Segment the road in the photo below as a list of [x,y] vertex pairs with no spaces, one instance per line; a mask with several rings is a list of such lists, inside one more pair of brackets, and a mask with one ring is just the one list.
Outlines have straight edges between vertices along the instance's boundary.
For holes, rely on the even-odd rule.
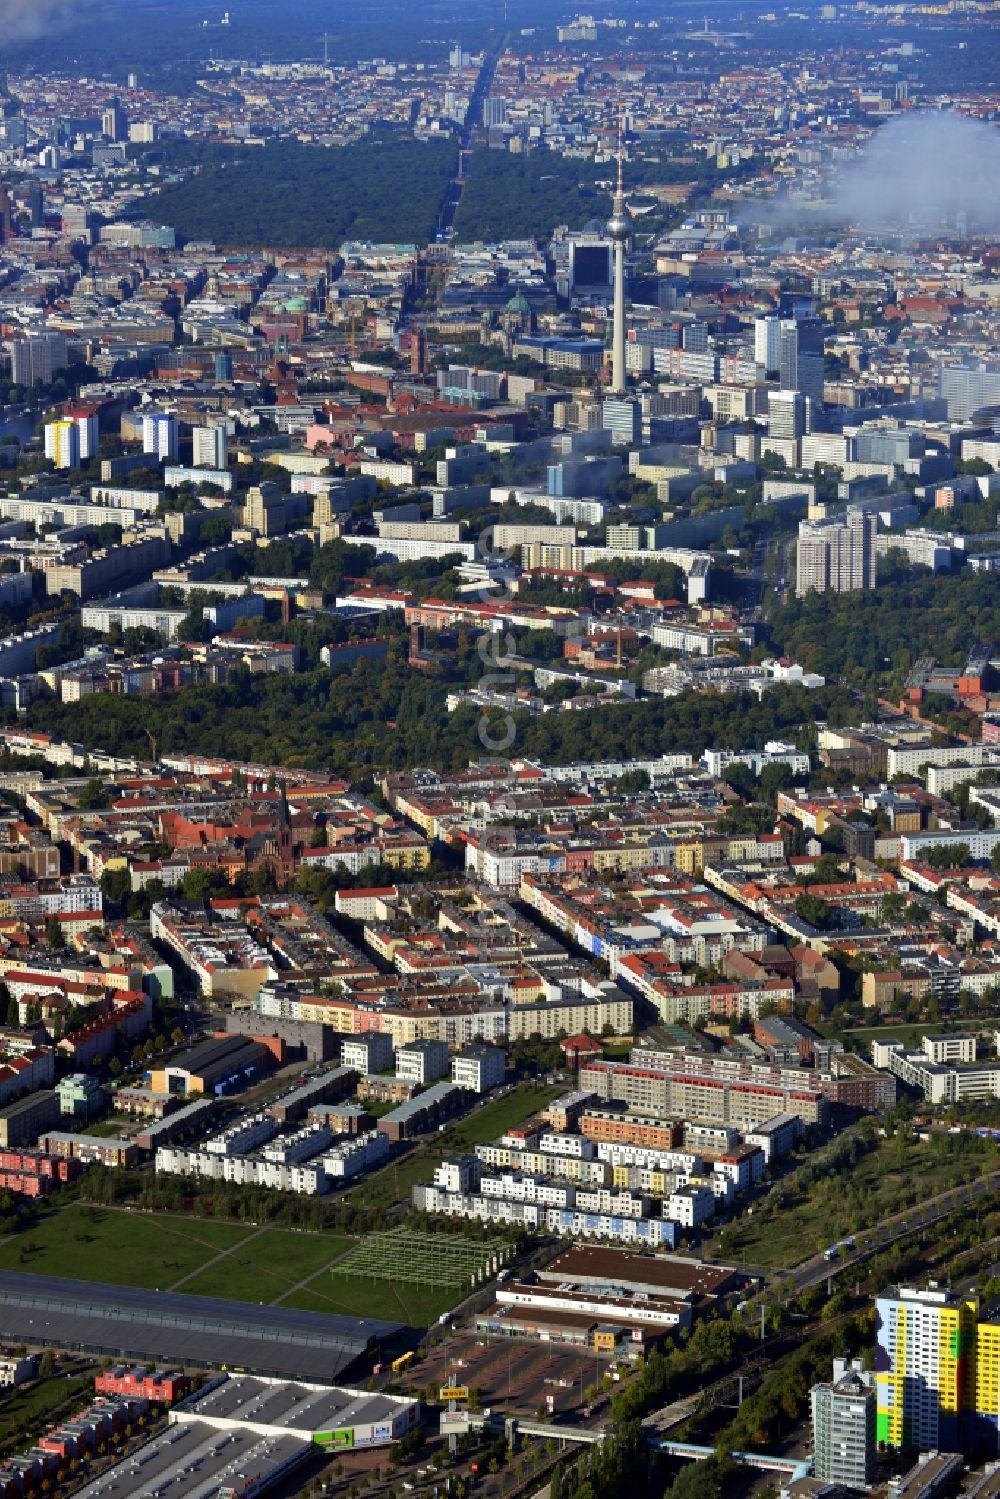
[[874,1253],[938,1221],[958,1208],[995,1194],[1000,1183],[1000,1169],[969,1183],[949,1189],[919,1205],[885,1219],[876,1227],[856,1234],[857,1249],[828,1262],[821,1252],[802,1262],[790,1271],[791,1281],[785,1300],[794,1299],[800,1292],[862,1264]]
[[482,118],[483,104],[492,87],[500,51],[499,46],[486,55],[471,97],[460,140],[456,177],[449,182],[438,215],[437,242],[445,242],[451,238],[455,218],[465,184],[464,166],[466,154],[471,150],[475,131]]
[[[783,1274],[782,1284],[761,1292],[746,1302],[747,1308],[759,1310],[761,1302],[785,1304],[795,1300],[802,1292],[861,1266],[875,1253],[920,1231],[960,1208],[995,1195],[1000,1184],[1000,1169],[966,1184],[942,1192],[918,1206],[884,1219],[877,1227],[857,1232],[857,1249],[829,1262],[819,1252]],[[727,1374],[697,1394],[673,1402],[651,1413],[642,1423],[652,1434],[660,1435],[680,1424],[718,1396],[731,1394],[731,1387],[738,1385],[742,1376],[746,1391],[759,1381],[757,1375],[762,1372],[751,1359],[734,1373]],[[803,1326],[798,1333],[786,1330],[783,1336],[799,1342],[811,1329]],[[756,1273],[773,1275],[775,1271],[758,1268]]]

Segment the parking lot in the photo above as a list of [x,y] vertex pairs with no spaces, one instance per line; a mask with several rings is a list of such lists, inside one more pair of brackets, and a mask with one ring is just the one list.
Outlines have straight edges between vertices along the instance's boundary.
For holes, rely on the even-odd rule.
[[476,1391],[481,1407],[501,1408],[527,1416],[546,1406],[546,1396],[553,1396],[553,1415],[575,1420],[587,1402],[583,1395],[607,1373],[611,1362],[606,1356],[553,1344],[517,1339],[487,1339],[473,1330],[457,1329],[408,1370],[408,1387],[417,1392],[430,1384],[460,1384]]

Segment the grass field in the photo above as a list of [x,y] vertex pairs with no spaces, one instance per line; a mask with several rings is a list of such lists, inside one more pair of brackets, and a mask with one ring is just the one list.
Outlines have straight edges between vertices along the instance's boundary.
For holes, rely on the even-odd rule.
[[74,1205],[54,1214],[0,1246],[0,1268],[144,1287],[164,1289],[198,1269],[211,1257],[238,1244],[251,1230],[241,1226],[203,1222],[198,1219],[124,1212]]
[[287,1296],[280,1304],[307,1310],[343,1313],[404,1322],[416,1326],[427,1325],[455,1304],[463,1293],[439,1288],[414,1285],[405,1285],[334,1273],[323,1274],[304,1288]]
[[187,1293],[269,1302],[280,1300],[292,1287],[327,1269],[355,1243],[344,1236],[229,1224],[175,1216],[84,1207],[74,1204],[0,1245],[0,1267],[163,1290],[176,1288]]
[[[0,1245],[0,1268],[252,1302],[284,1305],[420,1324],[432,1321],[464,1294],[464,1286],[397,1285],[394,1280],[336,1273],[336,1264],[360,1242],[346,1235],[235,1225],[201,1219],[71,1204]],[[0,1406],[0,1441],[2,1434],[6,1404]]]

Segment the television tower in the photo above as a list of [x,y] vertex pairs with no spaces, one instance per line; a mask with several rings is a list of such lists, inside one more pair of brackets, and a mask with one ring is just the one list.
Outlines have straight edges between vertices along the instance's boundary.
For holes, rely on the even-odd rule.
[[625,248],[633,233],[634,225],[625,199],[622,176],[623,166],[622,117],[619,112],[617,167],[617,185],[607,231],[614,245],[614,281],[612,367],[612,389],[615,394],[626,390],[625,362]]

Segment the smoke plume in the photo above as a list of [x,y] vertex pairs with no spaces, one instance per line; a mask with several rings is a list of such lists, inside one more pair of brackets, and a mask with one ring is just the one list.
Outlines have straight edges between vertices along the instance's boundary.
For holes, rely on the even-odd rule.
[[986,231],[1000,227],[1000,199],[996,185],[1000,178],[1000,130],[955,112],[922,112],[895,116],[873,134],[857,160],[838,173],[827,186],[833,218],[863,229],[954,226],[957,214],[965,214],[968,227]]
[[79,17],[88,0],[36,0],[0,0],[0,44],[33,41],[50,34],[54,28],[60,27]]

